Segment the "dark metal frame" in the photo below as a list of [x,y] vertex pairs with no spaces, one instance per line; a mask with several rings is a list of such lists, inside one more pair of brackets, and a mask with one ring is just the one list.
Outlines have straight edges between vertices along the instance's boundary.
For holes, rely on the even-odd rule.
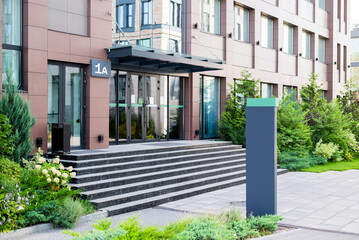
[[[59,123],[65,123],[66,119],[65,118],[65,83],[66,71],[66,67],[78,67],[83,70],[82,71],[83,74],[81,84],[81,102],[82,100],[81,109],[81,119],[80,142],[80,148],[85,148],[86,144],[86,69],[84,65],[78,64],[69,63],[53,61],[49,61],[47,65],[55,65],[59,66],[59,72],[60,76],[59,81],[59,100],[58,98],[59,104],[59,113],[58,120],[59,118]],[[78,147],[71,147],[72,149]]]

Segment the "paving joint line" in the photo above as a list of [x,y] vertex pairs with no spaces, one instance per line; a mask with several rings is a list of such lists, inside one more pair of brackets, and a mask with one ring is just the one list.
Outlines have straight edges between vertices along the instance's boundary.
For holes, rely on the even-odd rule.
[[357,233],[348,232],[335,230],[324,229],[312,227],[301,226],[297,225],[281,223],[279,223],[276,225],[283,227],[294,228],[299,229],[303,229],[317,231],[325,232],[329,233],[346,234],[346,235],[359,236],[359,234]]

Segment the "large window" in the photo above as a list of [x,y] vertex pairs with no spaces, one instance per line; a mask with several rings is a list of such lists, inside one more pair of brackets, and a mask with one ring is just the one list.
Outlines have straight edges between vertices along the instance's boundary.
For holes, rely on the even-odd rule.
[[265,83],[261,83],[261,97],[264,98],[272,98],[274,95],[274,85],[272,84]]
[[181,4],[173,1],[171,1],[171,26],[177,27],[181,27]]
[[169,39],[169,52],[177,52],[178,54],[179,50],[178,41],[173,39]]
[[235,39],[247,42],[249,42],[249,12],[248,10],[238,6],[235,6],[234,9],[234,34]]
[[325,63],[325,56],[326,40],[324,38],[320,37],[319,36],[318,52],[318,61]]
[[261,46],[264,47],[269,48],[273,48],[273,23],[274,23],[273,19],[270,18],[266,16],[262,16],[261,25]]
[[326,10],[326,0],[319,0],[319,8],[320,8],[324,10]]
[[129,4],[117,5],[116,11],[117,21],[119,25],[122,29],[125,28],[134,28],[135,17],[135,4],[131,4],[133,3]]
[[311,34],[309,32],[303,31],[302,34],[302,55],[304,58],[311,59]]
[[152,1],[150,0],[142,0],[142,25],[147,25],[152,24]]
[[297,100],[297,87],[291,86],[283,86],[283,93],[284,97],[287,97],[289,95],[292,100],[295,101]]
[[21,17],[22,8],[21,3],[23,1],[13,0],[2,0],[2,84],[6,86],[9,81],[12,81],[17,84],[18,84],[21,89],[22,85],[21,78],[21,74],[22,44],[22,37],[21,30],[22,26]]
[[145,38],[147,39],[143,39],[137,40],[137,45],[143,46],[146,47],[151,48],[151,39],[149,38]]
[[220,0],[201,0],[201,20],[202,30],[209,32],[215,33],[216,34],[220,34]]
[[293,49],[294,41],[294,27],[290,25],[286,24],[284,24],[284,36],[283,47],[283,51],[286,53],[293,54],[294,52],[294,47]]

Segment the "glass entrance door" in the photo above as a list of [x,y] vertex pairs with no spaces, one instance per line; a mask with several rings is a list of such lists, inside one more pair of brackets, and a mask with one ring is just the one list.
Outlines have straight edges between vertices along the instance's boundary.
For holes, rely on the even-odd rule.
[[51,130],[53,123],[66,123],[71,125],[71,136],[70,141],[71,147],[84,147],[84,134],[83,126],[84,128],[83,119],[84,119],[83,98],[84,91],[83,90],[84,85],[83,82],[84,76],[82,67],[73,65],[68,65],[61,63],[49,63],[48,66],[48,136],[48,148],[51,148],[52,133]]
[[201,136],[203,139],[212,138],[218,137],[218,122],[220,115],[220,79],[213,77],[202,76],[200,87],[200,96],[201,94],[200,101],[201,108],[200,121],[201,121],[200,126]]
[[184,82],[182,78],[176,77],[121,72],[117,70],[113,70],[110,82],[109,117],[109,134],[111,142],[117,144],[123,142],[131,142],[154,141],[174,139],[184,139],[184,98],[183,94],[184,86]]

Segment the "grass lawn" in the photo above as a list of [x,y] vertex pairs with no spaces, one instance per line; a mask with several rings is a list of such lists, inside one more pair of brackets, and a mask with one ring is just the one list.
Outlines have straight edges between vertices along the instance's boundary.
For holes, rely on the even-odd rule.
[[359,169],[359,156],[356,154],[355,153],[353,161],[349,162],[344,161],[338,162],[330,162],[324,165],[317,165],[309,168],[303,169],[300,171],[306,172],[310,172],[319,173],[329,171],[344,171],[352,169]]

